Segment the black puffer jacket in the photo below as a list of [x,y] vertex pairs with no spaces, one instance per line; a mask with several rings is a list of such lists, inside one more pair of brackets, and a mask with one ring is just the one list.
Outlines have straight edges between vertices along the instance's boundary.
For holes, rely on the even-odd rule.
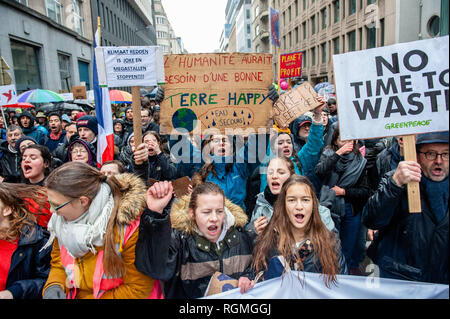
[[409,213],[406,187],[401,188],[396,185],[392,178],[394,171],[390,171],[382,179],[376,192],[369,200],[364,208],[362,215],[362,222],[370,229],[380,230],[368,250],[368,255],[380,268],[380,277],[449,284],[449,217],[448,210],[442,221],[438,223],[435,218],[428,200],[425,195],[425,190],[421,182],[420,189],[422,213]]
[[137,165],[132,161],[133,173],[140,177],[147,183],[150,178],[160,181],[170,181],[176,179],[178,175],[177,167],[171,162],[170,156],[162,152],[158,155],[152,156],[145,162],[141,165]]
[[3,154],[0,160],[0,176],[4,177],[4,182],[15,183],[20,182],[21,176],[21,158],[19,153],[14,153],[9,150],[8,145],[9,145],[7,141],[3,141],[0,145],[0,150]]
[[217,271],[221,272],[236,279],[242,276],[249,276],[251,272],[250,267],[253,247],[252,242],[243,228],[247,221],[247,217],[240,207],[232,203],[227,199],[225,204],[228,223],[234,222],[229,228],[218,249],[216,244],[210,242],[194,230],[188,212],[189,196],[185,196],[175,202],[170,212],[166,209],[161,215],[146,209],[141,218],[138,241],[136,247],[136,257],[135,264],[138,270],[153,278],[164,281],[165,297],[169,299],[182,299],[203,297],[212,275]]

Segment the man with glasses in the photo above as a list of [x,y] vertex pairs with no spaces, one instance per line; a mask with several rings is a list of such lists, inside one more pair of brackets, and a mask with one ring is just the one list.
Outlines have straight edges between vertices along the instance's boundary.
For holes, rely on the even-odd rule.
[[[378,230],[373,242],[368,251],[368,256],[379,266],[379,273],[381,277],[418,281],[449,284],[449,232],[449,218],[448,214],[449,192],[449,132],[443,132],[422,134],[418,136],[416,141],[417,161],[401,161],[396,169],[386,174],[383,178],[375,194],[370,198],[363,211],[362,216],[363,223],[370,229]],[[406,185],[410,182],[419,182],[422,213],[409,213]]]

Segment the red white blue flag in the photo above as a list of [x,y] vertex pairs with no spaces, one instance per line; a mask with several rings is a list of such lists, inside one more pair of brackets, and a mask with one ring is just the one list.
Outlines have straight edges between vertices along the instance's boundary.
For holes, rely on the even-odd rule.
[[[93,84],[93,88],[95,101],[95,106],[96,116],[98,123],[97,150],[97,161],[99,168],[105,162],[113,160],[114,156],[114,138],[113,127],[112,112],[109,92],[107,87],[102,87],[99,85],[99,81],[96,61],[95,54],[94,55]],[[97,47],[99,40],[99,31],[95,32],[94,48]]]

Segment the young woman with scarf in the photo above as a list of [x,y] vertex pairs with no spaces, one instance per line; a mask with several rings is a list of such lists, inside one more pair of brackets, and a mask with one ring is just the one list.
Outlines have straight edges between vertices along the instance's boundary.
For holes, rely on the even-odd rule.
[[[341,253],[338,235],[333,231],[328,230],[322,221],[318,209],[319,204],[311,182],[305,176],[293,175],[284,183],[275,205],[272,220],[266,228],[257,239],[253,252],[252,272],[252,278],[261,271],[263,280],[267,280],[284,275],[288,271],[292,270],[319,273],[323,274],[324,282],[327,287],[336,282],[336,274],[347,274],[347,269],[344,257]],[[253,281],[248,287],[252,287]]]
[[139,178],[131,174],[125,174],[106,177],[98,170],[85,163],[69,162],[54,170],[46,180],[47,191],[53,214],[48,226],[51,236],[45,247],[53,246],[51,268],[43,293],[44,299],[100,299],[124,299],[133,298],[142,299],[151,297],[161,298],[160,283],[138,271],[134,265],[136,244],[141,213],[145,206],[145,185]]
[[[367,162],[360,152],[357,141],[341,141],[339,128],[336,128],[333,134],[330,145],[325,148],[315,169],[316,174],[322,180],[323,184],[320,194],[321,201],[325,201],[326,197],[331,204],[331,213],[342,242],[342,250],[350,268],[357,268],[359,264],[362,260],[360,250],[354,247],[360,247],[361,242],[365,242],[365,230],[361,230],[361,212],[371,193],[367,178],[366,165]],[[358,256],[353,257],[353,253],[358,253]]]
[[42,290],[49,274],[51,247],[41,250],[48,239],[48,232],[36,222],[36,216],[30,209],[31,202],[39,207],[44,207],[46,204],[45,200],[46,196],[45,191],[42,187],[22,184],[0,183],[0,299],[40,299]]

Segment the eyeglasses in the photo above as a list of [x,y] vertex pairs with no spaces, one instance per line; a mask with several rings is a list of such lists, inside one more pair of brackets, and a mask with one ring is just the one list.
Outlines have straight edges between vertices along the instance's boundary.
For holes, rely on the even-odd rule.
[[71,154],[86,154],[87,152],[87,150],[85,149],[73,149],[71,152]]
[[56,207],[54,205],[49,199],[48,201],[49,203],[51,208],[55,211],[57,211],[62,208],[64,207],[76,199],[75,197],[74,199],[72,199]]
[[449,152],[441,153],[439,153],[431,151],[429,152],[420,152],[418,153],[425,154],[426,159],[431,161],[436,159],[439,156],[441,156],[442,160],[447,161],[449,161]]

